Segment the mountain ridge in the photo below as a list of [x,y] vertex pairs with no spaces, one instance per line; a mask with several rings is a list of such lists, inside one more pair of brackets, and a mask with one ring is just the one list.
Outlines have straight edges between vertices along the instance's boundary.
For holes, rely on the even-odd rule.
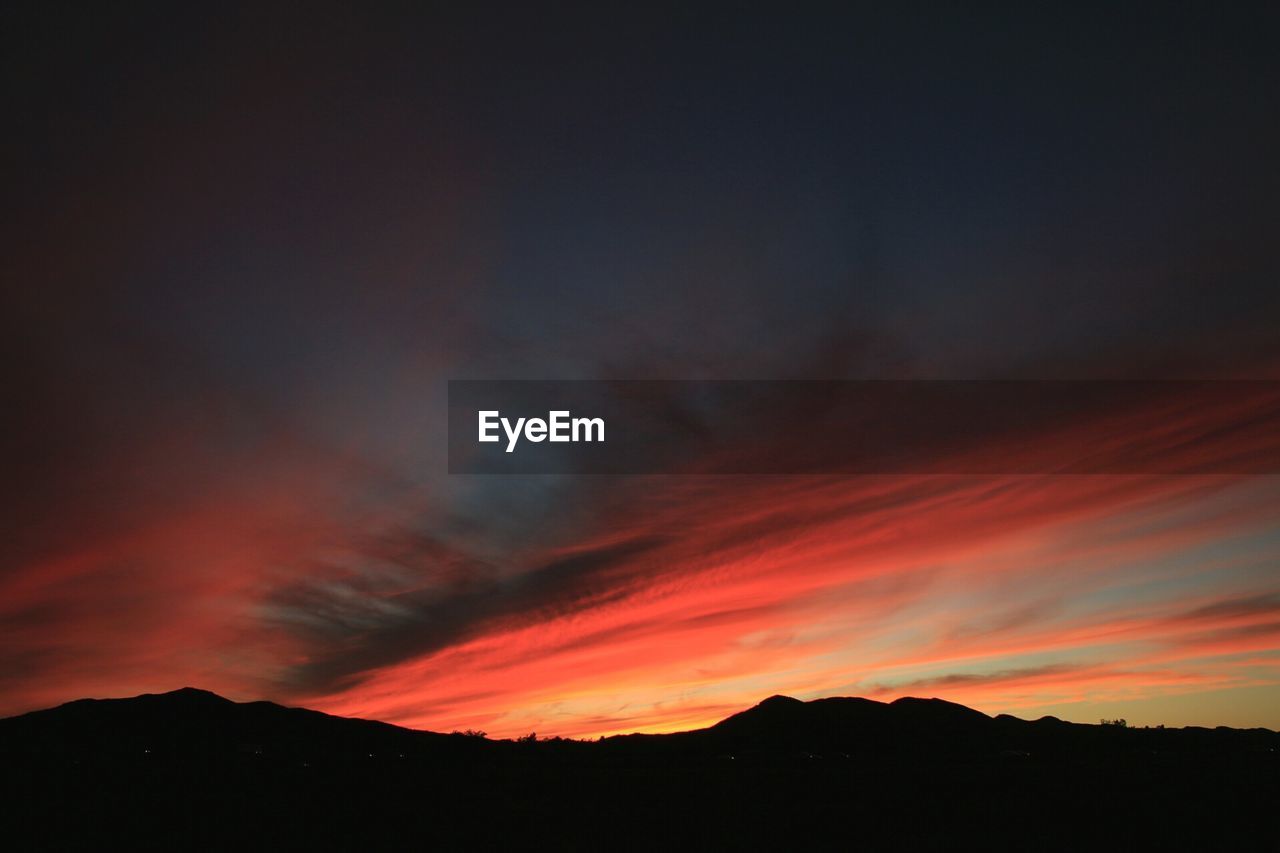
[[939,699],[834,697],[807,701],[775,695],[703,729],[666,734],[626,734],[585,741],[558,738],[510,740],[416,730],[263,701],[239,703],[196,688],[118,699],[80,700],[0,720],[0,803],[8,804],[8,822],[53,850],[146,838],[166,849],[403,849],[406,839],[423,837],[450,849],[504,849],[519,841],[572,850],[619,849],[827,849],[855,834],[876,849],[942,849],[966,832],[997,848],[1050,850],[1220,847],[1225,827],[1247,843],[1273,830],[1274,803],[1280,800],[1280,733],[1264,729],[1142,729],[987,714]]
[[[825,697],[809,700],[776,694],[703,728],[665,733],[621,733],[596,739],[602,741],[636,738],[669,738],[712,733],[736,738],[782,734],[802,725],[822,733],[834,726],[845,727],[858,725],[899,729],[929,727],[951,733],[983,727],[1056,725],[1092,729],[1120,729],[1116,726],[1070,722],[1048,715],[1032,721],[1007,714],[989,715],[967,706],[934,697],[901,697],[887,702],[863,697]],[[150,722],[155,712],[210,715],[207,722],[225,721],[235,714],[269,715],[280,721],[303,722],[374,727],[382,731],[436,737],[460,736],[458,732],[448,733],[413,728],[374,719],[340,716],[308,708],[283,705],[269,700],[236,701],[202,688],[186,686],[170,691],[126,697],[78,699],[0,719],[0,740],[7,728],[58,718],[87,719],[91,715],[118,721],[128,717]],[[1177,728],[1133,728],[1126,731],[1200,732],[1215,731],[1280,734],[1264,727],[1247,728],[1189,726]],[[557,741],[591,742],[557,737]],[[494,743],[511,739],[492,739]]]

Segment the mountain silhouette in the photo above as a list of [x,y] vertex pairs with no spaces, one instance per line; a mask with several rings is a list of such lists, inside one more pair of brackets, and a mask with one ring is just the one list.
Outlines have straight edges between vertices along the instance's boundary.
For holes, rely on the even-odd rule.
[[1036,849],[1187,847],[1271,838],[1274,804],[1280,801],[1280,733],[1263,729],[1141,729],[995,716],[937,699],[826,698],[806,702],[777,695],[706,728],[681,733],[620,735],[590,742],[559,739],[510,741],[421,731],[266,702],[233,702],[206,690],[186,689],[125,699],[81,700],[0,721],[0,797],[17,829],[51,848],[142,840],[185,849],[270,849],[301,845],[366,849],[420,841],[453,849],[540,844],[559,849],[826,847],[856,839],[877,849],[949,846],[967,833],[989,847]]
[[18,752],[79,759],[141,755],[156,757],[224,754],[234,752],[282,758],[344,759],[383,754],[424,754],[460,743],[460,739],[369,720],[338,717],[307,709],[286,707],[267,701],[237,703],[208,691],[188,687],[162,694],[148,694],[126,699],[86,699],[0,721],[0,755]]
[[829,698],[803,702],[786,696],[773,696],[751,709],[734,715],[711,727],[711,731],[732,736],[744,743],[838,746],[864,746],[898,738],[947,743],[958,737],[968,737],[985,730],[991,718],[970,708],[938,699],[902,698],[888,704],[862,698]]

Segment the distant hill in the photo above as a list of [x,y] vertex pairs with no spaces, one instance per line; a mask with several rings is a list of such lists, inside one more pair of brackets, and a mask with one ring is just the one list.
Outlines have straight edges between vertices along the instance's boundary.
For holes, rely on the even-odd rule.
[[160,757],[244,754],[282,758],[346,759],[391,754],[421,755],[455,747],[466,739],[413,730],[375,721],[338,717],[307,709],[286,707],[266,701],[237,703],[207,691],[189,687],[162,694],[148,694],[126,699],[84,699],[0,721],[0,755],[37,754],[50,758],[98,759],[142,755]]
[[[882,759],[899,755],[966,756],[1055,753],[1084,749],[1122,754],[1136,749],[1180,754],[1206,751],[1247,754],[1280,748],[1280,734],[1266,729],[1139,729],[1067,723],[1051,717],[1032,722],[1006,715],[993,718],[965,706],[937,699],[902,698],[888,703],[862,698],[824,698],[807,702],[775,695],[708,728],[671,734],[619,735],[598,742],[540,741],[534,746],[545,751],[568,750],[586,756],[585,747],[609,755],[676,752],[714,756],[730,754],[782,757],[799,754]],[[85,699],[0,720],[0,756],[39,755],[49,759],[99,759],[146,755],[156,758],[182,756],[252,755],[272,760],[331,760],[438,757],[445,755],[507,754],[517,744],[471,736],[415,730],[375,721],[341,717],[264,701],[237,703],[205,690],[190,688],[123,699]]]
[[1265,729],[1240,730],[1227,728],[1145,729],[1070,723],[1048,716],[1032,722],[1007,715],[991,717],[965,706],[938,699],[901,698],[889,703],[862,698],[835,697],[804,702],[787,696],[773,696],[751,708],[731,716],[704,730],[668,735],[624,735],[606,740],[643,744],[645,749],[773,757],[795,756],[852,758],[878,761],[908,757],[926,761],[947,758],[974,758],[1122,756],[1136,751],[1165,756],[1202,754],[1225,755],[1269,754],[1280,747],[1280,733]]
[[360,848],[413,840],[453,849],[543,843],[558,849],[621,849],[826,846],[856,839],[878,848],[947,846],[960,833],[980,833],[985,845],[1027,849],[1182,847],[1237,838],[1259,849],[1275,849],[1274,806],[1280,799],[1280,733],[1262,729],[1140,729],[992,716],[943,700],[832,698],[805,702],[777,695],[705,729],[665,735],[623,735],[590,742],[555,739],[529,742],[427,732],[263,702],[236,703],[203,690],[187,689],[126,699],[82,700],[0,721],[0,802],[9,806],[7,822],[58,847],[145,838],[184,849],[274,849],[295,844]]

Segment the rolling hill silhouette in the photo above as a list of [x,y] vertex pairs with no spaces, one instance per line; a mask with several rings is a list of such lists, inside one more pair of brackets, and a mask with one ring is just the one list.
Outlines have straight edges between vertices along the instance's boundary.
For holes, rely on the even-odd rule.
[[309,758],[339,760],[385,754],[429,755],[460,743],[460,738],[403,728],[382,722],[333,716],[317,711],[286,707],[267,701],[237,703],[207,691],[187,687],[164,694],[148,694],[128,699],[82,700],[0,721],[0,755],[17,753],[55,758],[85,760],[142,755],[155,759],[183,756],[206,757],[238,753],[266,756],[273,760]]
[[454,848],[540,842],[560,849],[799,846],[858,840],[883,848],[946,845],[965,833],[981,833],[984,845],[1031,849],[1174,846],[1266,837],[1280,793],[1280,733],[1262,729],[1139,729],[987,715],[943,700],[832,698],[805,702],[777,695],[705,729],[664,735],[622,735],[591,742],[566,740],[512,741],[419,731],[264,702],[236,703],[206,691],[188,688],[127,699],[82,700],[0,721],[0,776],[13,824],[52,847],[144,839],[191,848],[272,848],[299,843],[364,848],[419,838]]

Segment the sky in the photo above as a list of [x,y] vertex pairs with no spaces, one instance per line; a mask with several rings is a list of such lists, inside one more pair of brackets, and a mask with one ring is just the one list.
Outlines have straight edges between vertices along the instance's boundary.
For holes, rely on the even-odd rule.
[[[1276,223],[1280,221],[1280,73],[1275,12],[1165,4],[1124,8],[913,5],[752,13],[649,3],[631,10],[391,9],[253,4],[253,8],[6,10],[5,90],[10,116],[0,374],[6,393],[0,545],[0,715],[90,696],[124,696],[190,686],[425,728],[582,737],[700,727],[770,696],[937,696],[993,713],[1174,725],[1280,726],[1280,476],[1199,475],[474,477],[446,473],[446,381],[456,379],[1280,379]],[[1065,423],[1032,448],[1052,460],[1137,431],[1209,423],[1215,412],[1150,412],[1131,423]]]

